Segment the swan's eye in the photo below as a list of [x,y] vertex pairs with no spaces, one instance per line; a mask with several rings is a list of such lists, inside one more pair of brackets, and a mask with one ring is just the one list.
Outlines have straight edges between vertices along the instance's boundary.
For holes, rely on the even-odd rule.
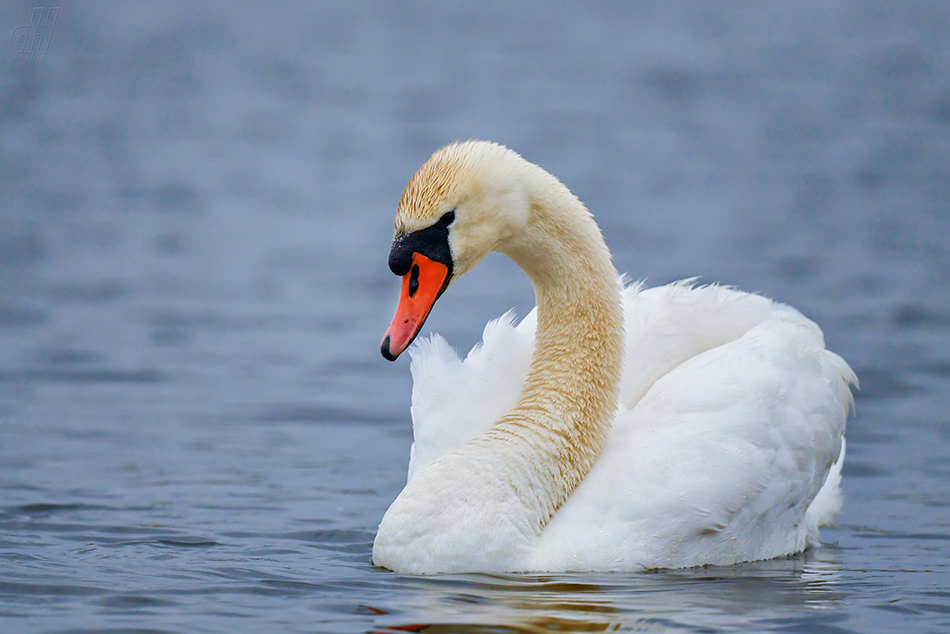
[[453,222],[455,218],[455,213],[453,209],[443,215],[438,222],[437,225],[441,227],[447,227]]

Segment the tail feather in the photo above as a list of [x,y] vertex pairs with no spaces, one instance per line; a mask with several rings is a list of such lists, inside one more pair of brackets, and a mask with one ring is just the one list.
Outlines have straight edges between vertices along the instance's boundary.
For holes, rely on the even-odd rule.
[[817,529],[823,526],[836,527],[838,516],[842,510],[844,499],[840,487],[841,473],[845,458],[846,450],[846,439],[842,437],[839,457],[830,469],[824,484],[810,505],[806,513],[806,520],[809,526],[809,533],[814,532],[815,541],[817,541]]

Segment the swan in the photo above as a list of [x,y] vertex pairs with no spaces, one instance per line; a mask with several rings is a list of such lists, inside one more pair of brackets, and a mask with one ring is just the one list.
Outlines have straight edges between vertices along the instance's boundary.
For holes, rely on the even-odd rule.
[[792,307],[722,286],[698,286],[693,279],[650,290],[619,278],[593,215],[558,179],[504,146],[485,141],[465,141],[440,148],[409,180],[399,202],[389,266],[402,279],[400,301],[380,347],[384,358],[393,361],[411,345],[440,295],[491,251],[505,253],[529,276],[536,294],[536,309],[517,325],[510,314],[487,325],[483,340],[463,362],[439,336],[418,342],[411,351],[413,440],[408,482],[382,518],[373,546],[373,564],[405,573],[619,571],[737,563],[790,555],[818,542],[820,526],[833,523],[842,503],[839,482],[845,451],[844,431],[857,378],[844,359],[826,349],[820,328]]

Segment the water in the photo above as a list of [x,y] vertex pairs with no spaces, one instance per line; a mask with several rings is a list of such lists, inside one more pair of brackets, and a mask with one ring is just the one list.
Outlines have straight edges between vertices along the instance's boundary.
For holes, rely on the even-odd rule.
[[[62,3],[45,60],[20,61],[7,51],[0,71],[0,632],[486,632],[621,631],[950,632],[950,248],[950,4],[928,3],[643,4],[461,3],[320,3],[270,8],[247,3]],[[371,567],[370,552],[376,524],[404,481],[410,443],[408,366],[382,361],[377,344],[395,305],[398,282],[386,268],[392,217],[402,184],[436,147],[469,136],[504,142],[562,178],[598,216],[619,269],[654,284],[696,274],[795,304],[824,327],[829,346],[849,360],[862,379],[845,471],[846,509],[839,528],[823,532],[824,547],[787,559],[730,567],[634,574],[406,577]],[[533,303],[529,284],[500,256],[490,258],[442,298],[429,323],[464,351],[478,340],[483,323],[513,306],[523,315]],[[2,35],[29,21],[33,5],[16,1],[0,8]]]

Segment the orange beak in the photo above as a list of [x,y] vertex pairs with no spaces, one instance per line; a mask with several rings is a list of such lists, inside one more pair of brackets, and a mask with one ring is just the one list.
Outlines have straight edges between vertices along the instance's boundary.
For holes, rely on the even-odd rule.
[[433,305],[447,286],[449,271],[448,267],[415,251],[412,255],[412,264],[408,273],[403,276],[399,303],[392,321],[385,333],[381,345],[381,353],[387,360],[394,361],[413,341],[421,329]]

